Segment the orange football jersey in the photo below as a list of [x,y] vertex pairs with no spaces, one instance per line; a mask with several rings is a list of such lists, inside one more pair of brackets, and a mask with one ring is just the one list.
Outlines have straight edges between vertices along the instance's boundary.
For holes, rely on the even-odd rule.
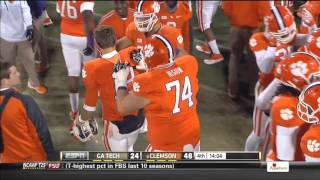
[[[298,98],[289,94],[283,95],[276,96],[272,104],[271,113],[272,122],[271,123],[271,138],[272,154],[268,157],[273,160],[278,160],[277,151],[277,138],[277,134],[290,134],[290,129],[298,128],[298,132],[295,137],[292,137],[295,142],[296,140],[295,155],[294,160],[300,161],[304,159],[299,143],[308,126],[305,122],[300,119],[297,114],[297,110]],[[286,143],[284,142],[278,142],[281,143]],[[290,148],[289,146],[285,148]]]
[[112,26],[116,34],[117,38],[118,39],[122,38],[124,35],[125,37],[126,29],[131,22],[133,22],[133,16],[134,10],[130,8],[128,8],[128,16],[126,19],[122,19],[117,13],[114,9],[102,17],[101,18],[99,24],[99,26],[104,25],[108,25]]
[[[120,61],[126,63],[131,63],[129,57],[128,53],[132,50],[133,47],[129,47],[120,51],[121,52],[114,51],[108,54],[103,55],[102,58],[98,58],[91,61],[85,64],[81,74],[83,78],[86,91],[85,93],[84,108],[89,111],[95,111],[97,101],[99,96],[102,102],[102,111],[104,120],[122,120],[123,116],[118,112],[116,102],[116,91],[114,83],[113,74],[114,63],[115,64]],[[127,83],[128,83],[128,89],[131,90],[132,85],[132,81],[135,75],[139,73],[131,69],[130,72]],[[134,112],[133,115],[137,115]]]
[[309,129],[303,136],[301,141],[300,146],[304,154],[310,157],[315,158],[320,158],[320,124],[313,124]]
[[180,30],[183,36],[184,40],[184,44],[185,50],[189,51],[190,47],[190,37],[189,26],[189,22],[192,17],[192,12],[190,12],[188,4],[184,2],[178,2],[177,5],[175,12],[171,13],[167,10],[166,4],[163,1],[160,5],[160,11],[158,14],[159,19],[162,24],[170,26],[176,28]]
[[135,76],[133,83],[133,94],[137,96],[141,96],[150,100],[150,103],[145,106],[144,109],[145,115],[148,120],[148,139],[153,148],[166,151],[182,151],[185,145],[190,144],[195,147],[198,143],[200,139],[200,126],[197,111],[197,104],[198,82],[197,76],[198,68],[197,60],[192,55],[188,55],[177,58],[171,65],[160,68],[160,67],[155,68],[148,72]]
[[[84,24],[84,20],[82,14],[83,10],[88,10],[93,11],[94,3],[93,1],[76,1],[74,0],[70,1],[64,0],[62,1],[57,1],[57,10],[60,14],[62,18],[61,23],[61,32],[64,34],[75,36],[85,36]],[[94,26],[92,23],[92,27]]]
[[[270,43],[268,39],[265,36],[263,32],[257,32],[252,35],[249,41],[249,46],[252,52],[258,52],[263,50],[267,50],[268,47]],[[274,78],[274,76],[273,72],[269,73],[265,73],[259,72],[259,81],[262,87],[264,87],[264,88],[268,86]],[[256,61],[259,61],[259,59],[256,59]]]
[[[178,48],[183,49],[184,49],[184,43],[183,38],[180,31],[178,29],[165,25],[163,25],[157,33],[165,37],[177,51]],[[137,31],[134,21],[128,25],[126,32],[126,37],[132,42],[134,46],[136,46],[144,51],[148,50],[148,38],[150,37],[146,37],[144,33],[140,32]]]

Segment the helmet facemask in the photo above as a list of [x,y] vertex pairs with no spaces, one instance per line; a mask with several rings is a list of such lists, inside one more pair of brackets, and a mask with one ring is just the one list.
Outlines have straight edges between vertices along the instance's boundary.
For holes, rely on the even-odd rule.
[[308,123],[313,123],[311,124],[318,123],[319,123],[319,118],[314,114],[320,113],[320,104],[319,104],[317,109],[315,110],[308,104],[305,102],[304,101],[304,92],[302,92],[299,97],[299,102],[297,106],[298,114],[299,118],[304,121]]
[[157,15],[155,13],[151,13],[145,14],[142,12],[135,12],[134,15],[134,22],[139,32],[150,32],[153,28],[156,23],[157,23],[158,19]]
[[293,41],[297,33],[296,25],[294,22],[292,25],[281,30],[279,30],[276,32],[270,32],[277,40],[278,41],[285,44],[289,43]]

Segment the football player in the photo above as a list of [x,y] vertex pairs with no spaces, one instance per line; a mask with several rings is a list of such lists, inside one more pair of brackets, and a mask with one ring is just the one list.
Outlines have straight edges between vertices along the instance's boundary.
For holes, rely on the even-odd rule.
[[198,78],[197,80],[198,66],[197,61],[192,55],[185,55],[175,58],[173,53],[174,49],[168,40],[164,36],[157,34],[153,34],[150,40],[151,51],[149,56],[142,60],[147,68],[147,72],[135,76],[133,83],[133,92],[129,94],[127,88],[126,80],[130,69],[122,64],[118,64],[115,69],[115,81],[117,89],[117,106],[119,111],[124,114],[129,114],[143,108],[148,122],[148,135],[149,145],[145,151],[198,151],[200,140],[200,127],[197,108]]
[[299,103],[297,107],[298,114],[299,118],[307,123],[311,124],[311,126],[308,130],[303,136],[300,143],[301,148],[305,158],[305,161],[310,162],[320,162],[320,106],[320,83],[318,78],[315,82],[306,87],[301,93],[299,97]]
[[160,13],[159,11],[160,22],[165,25],[171,26],[180,30],[183,36],[184,42],[184,48],[188,53],[190,50],[190,37],[189,26],[189,22],[192,17],[192,11],[191,13],[187,3],[175,0],[169,0],[161,3],[160,4]]
[[166,25],[162,25],[160,22],[157,14],[160,12],[160,4],[156,1],[145,1],[141,0],[138,4],[135,12],[134,13],[134,22],[130,23],[126,31],[126,36],[117,41],[117,51],[130,46],[135,46],[142,50],[144,56],[149,56],[150,52],[152,51],[151,47],[148,42],[150,38],[153,34],[159,34],[163,36],[171,43],[174,48],[174,54],[176,55],[184,53],[184,43],[183,38],[180,31],[177,29]]
[[120,39],[125,36],[126,30],[126,29],[131,22],[133,22],[133,16],[134,10],[128,7],[128,2],[126,1],[116,0],[114,1],[115,9],[107,13],[106,15],[102,16],[98,25],[98,26],[105,25],[109,25],[113,27],[116,33],[117,39]]
[[[207,42],[201,45],[196,45],[196,49],[201,52],[204,52],[212,55],[211,56],[210,58],[204,60],[204,63],[209,64],[214,64],[223,60],[224,59],[219,50],[217,45],[216,38],[211,28],[212,19],[215,15],[218,8],[221,2],[219,1],[210,1],[201,0],[197,1],[197,12],[198,22],[201,30],[204,34]],[[207,45],[208,44],[209,46],[209,50]]]
[[[255,96],[256,101],[262,91],[272,82],[274,78],[273,71],[277,63],[285,58],[293,52],[293,46],[291,45],[294,37],[296,36],[296,30],[294,22],[294,18],[290,12],[289,9],[282,6],[275,6],[267,12],[269,15],[264,17],[265,32],[260,32],[254,33],[251,37],[249,41],[250,49],[254,53],[259,70],[259,80],[256,85],[255,90]],[[263,111],[268,111],[269,107],[262,109],[258,107],[256,102],[255,104],[253,116],[253,130],[247,139],[246,143],[245,150],[250,151],[257,151],[262,142],[266,142],[264,148],[267,148],[268,141],[268,115]],[[277,26],[278,20],[283,22],[284,27],[282,31]],[[281,31],[283,36],[277,36],[279,31]],[[280,15],[278,19],[273,14],[277,14],[276,13]],[[279,84],[276,80],[272,85]],[[263,149],[263,153],[268,150]],[[287,37],[291,37],[287,39]]]
[[[292,53],[295,48],[305,45],[308,39],[308,35],[300,34],[297,33],[297,30],[293,15],[292,14],[289,9],[283,6],[273,6],[267,16],[264,17],[264,22],[267,33],[268,32],[276,39],[277,43],[275,51],[276,51],[276,58],[273,60],[275,64],[279,63],[279,62],[287,57]],[[260,94],[256,101],[256,106],[262,110],[266,111],[270,110],[272,97],[274,97],[277,88],[280,84],[278,80],[274,79]]]
[[279,95],[272,101],[271,116],[272,121],[271,124],[272,133],[271,139],[272,145],[272,149],[268,156],[268,160],[282,160],[291,161],[295,160],[299,161],[304,160],[299,144],[301,138],[309,126],[302,121],[301,121],[297,113],[298,97],[303,88],[311,82],[314,78],[318,76],[320,69],[320,62],[313,56],[303,52],[299,52],[291,54],[292,55],[279,63],[275,71],[275,77],[283,84],[278,90]]
[[[84,104],[82,114],[75,120],[70,132],[78,139],[83,142],[90,140],[97,134],[98,127],[96,122],[94,119],[94,113],[96,110],[96,106],[99,96],[102,102],[102,108],[104,124],[104,143],[107,151],[119,151],[124,152],[129,151],[133,151],[133,146],[139,134],[139,128],[144,124],[144,116],[142,111],[133,112],[124,116],[117,111],[115,96],[116,96],[116,90],[114,86],[113,71],[114,64],[118,63],[121,59],[121,61],[131,62],[127,58],[132,56],[136,59],[142,56],[133,55],[133,53],[141,53],[134,48],[128,48],[119,53],[115,50],[116,36],[111,26],[100,26],[95,31],[95,40],[102,50],[101,58],[95,59],[85,64],[82,73],[83,78],[86,91]],[[126,81],[126,84],[130,82],[134,76],[134,72],[130,71],[131,80]]]
[[68,72],[69,94],[69,99],[71,107],[71,111],[69,113],[70,119],[73,121],[78,113],[79,97],[79,78],[81,71],[82,64],[89,60],[94,58],[93,43],[94,45],[92,29],[94,28],[94,21],[93,17],[94,1],[68,1],[64,0],[62,1],[57,1],[57,12],[62,16],[61,25],[61,30],[60,39],[62,47],[63,54],[66,64]]

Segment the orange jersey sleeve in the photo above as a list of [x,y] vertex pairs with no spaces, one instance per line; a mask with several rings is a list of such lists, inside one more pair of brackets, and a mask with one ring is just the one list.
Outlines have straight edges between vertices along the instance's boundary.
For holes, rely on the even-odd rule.
[[259,33],[254,33],[251,37],[249,41],[249,45],[252,52],[257,52],[262,50],[266,50],[269,45],[269,43],[268,39],[264,36],[263,32],[257,32]]
[[276,97],[272,104],[272,108],[271,112],[272,120],[273,121],[275,126],[290,127],[298,126],[302,126],[305,122],[299,119],[298,114],[297,116],[297,111],[296,107],[298,103],[298,101],[297,97],[292,96],[288,95],[283,95]]
[[84,68],[85,72],[83,74],[84,83],[86,91],[85,96],[85,104],[84,109],[89,111],[94,109],[96,105],[98,98],[102,100],[102,111],[104,120],[122,120],[123,116],[118,112],[115,99],[116,95],[113,76],[112,77],[113,71],[114,63],[120,59],[118,54],[112,57],[108,58],[99,58],[91,61],[85,64]]
[[127,19],[123,19],[117,14],[115,10],[113,10],[108,13],[102,17],[101,18],[99,22],[99,26],[103,25],[107,25],[112,26],[116,34],[118,40],[126,35],[126,30],[130,23],[133,22],[133,9],[128,8],[128,15]]
[[[280,95],[275,98],[272,104],[271,113],[272,122],[271,123],[271,131],[272,129],[271,138],[271,143],[273,155],[272,159],[277,160],[276,156],[279,157],[279,153],[278,150],[282,151],[282,156],[283,156],[284,146],[280,144],[287,143],[290,145],[291,141],[295,143],[291,143],[296,145],[295,147],[286,147],[288,152],[290,148],[290,152],[294,152],[293,156],[294,156],[292,160],[303,160],[304,158],[298,142],[300,142],[301,138],[307,127],[304,121],[300,120],[298,116],[296,107],[298,103],[298,98],[291,95]],[[290,142],[278,142],[278,136],[283,137],[287,136],[290,137]]]
[[309,129],[303,136],[301,141],[300,146],[304,154],[312,158],[320,158],[320,125],[312,125]]
[[163,36],[168,39],[172,46],[176,49],[184,49],[184,40],[180,30],[179,29],[164,25],[160,30],[158,34],[162,35]]
[[148,135],[150,144],[157,149],[172,151],[173,150],[182,150],[184,145],[188,144],[195,145],[199,142],[200,129],[197,111],[197,101],[196,97],[198,92],[197,66],[197,60],[191,56],[183,56],[176,59],[174,64],[167,68],[159,69],[155,69],[149,72],[141,74],[135,77],[133,84],[133,94],[137,96],[142,96],[149,99],[150,103],[144,107],[146,117],[148,120]]
[[86,63],[83,68],[82,71],[82,76],[85,88],[86,92],[85,90],[84,106],[85,110],[90,111],[95,111],[96,109],[96,105],[98,98],[98,90],[99,92],[98,86],[96,80],[96,76],[95,72],[96,66],[98,63],[94,63],[100,60],[98,59],[100,58],[93,60],[93,63]]
[[94,1],[68,1],[64,0],[62,1],[57,1],[57,10],[61,17],[62,17],[61,24],[61,32],[68,35],[77,36],[85,36],[84,24],[84,20],[82,15],[82,11],[89,10],[93,12],[94,5]]

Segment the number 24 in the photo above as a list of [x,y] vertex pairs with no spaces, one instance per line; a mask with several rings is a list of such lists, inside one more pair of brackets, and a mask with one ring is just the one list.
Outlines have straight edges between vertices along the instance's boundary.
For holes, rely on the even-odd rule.
[[[173,110],[173,114],[178,113],[181,111],[179,106],[180,100],[180,82],[179,80],[175,80],[175,81],[170,82],[166,84],[166,87],[167,91],[171,91],[174,86],[176,90],[175,103]],[[189,77],[185,75],[183,88],[182,92],[181,101],[188,100],[188,105],[189,107],[193,106],[192,95],[191,83]]]

